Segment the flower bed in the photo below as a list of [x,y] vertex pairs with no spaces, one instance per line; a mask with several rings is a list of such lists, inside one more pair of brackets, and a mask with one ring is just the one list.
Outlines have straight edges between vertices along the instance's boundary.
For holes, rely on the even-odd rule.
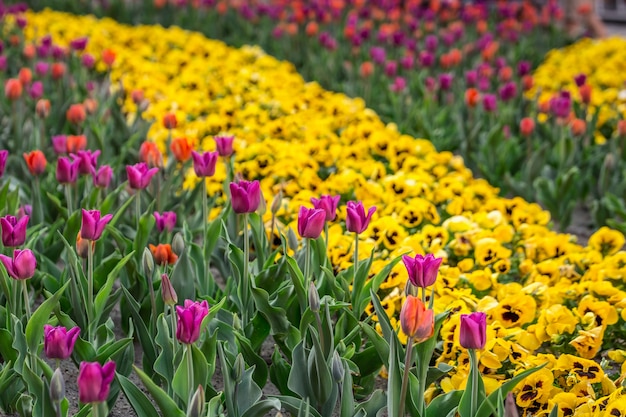
[[[354,247],[350,215],[342,207],[328,229],[328,237],[299,247],[294,231],[299,229],[297,209],[322,193],[341,196],[340,207],[350,200],[359,200],[367,207],[378,207],[368,227],[357,235],[360,265],[372,264],[361,282],[373,287],[402,342],[406,342],[398,321],[408,279],[406,267],[397,263],[400,255],[430,253],[444,260],[434,290],[434,312],[452,312],[442,324],[433,364],[447,370],[426,392],[427,400],[464,388],[469,376],[469,356],[459,341],[460,313],[486,312],[488,322],[485,349],[477,352],[486,392],[490,394],[519,372],[548,363],[514,388],[518,405],[530,414],[547,414],[555,403],[564,414],[573,409],[577,415],[591,415],[598,410],[622,409],[619,365],[626,357],[614,345],[624,338],[623,234],[601,228],[583,249],[572,236],[552,232],[548,213],[520,198],[504,199],[485,180],[475,179],[459,157],[447,152],[436,152],[431,142],[402,135],[393,123],[385,125],[361,100],[323,90],[317,83],[305,83],[290,64],[278,61],[252,46],[236,50],[192,32],[153,26],[130,27],[105,20],[48,12],[26,14],[25,37],[39,46],[45,33],[62,46],[88,36],[85,53],[97,58],[96,68],[108,72],[131,126],[142,118],[155,121],[146,135],[167,158],[162,164],[147,144],[136,156],[165,171],[167,184],[150,191],[149,203],[178,211],[187,252],[174,242],[178,258],[166,246],[152,249],[156,259],[171,276],[180,298],[209,299],[213,321],[253,342],[238,339],[225,346],[210,341],[214,336],[227,337],[211,326],[213,333],[202,340],[201,348],[178,349],[179,370],[202,355],[214,371],[216,348],[226,369],[238,363],[237,350],[244,352],[245,362],[263,369],[253,348],[271,332],[287,359],[296,351],[295,330],[307,316],[293,302],[299,286],[287,287],[296,272],[286,272],[294,255],[304,271],[303,278],[316,277],[325,307],[337,314],[343,303],[374,313],[352,284]],[[112,263],[137,267],[123,273],[122,285],[129,287],[122,318],[133,319],[146,355],[160,360],[153,377],[185,405],[192,387],[184,379],[162,365],[168,315],[150,315],[150,293],[141,282],[141,262],[122,248],[143,251],[148,242],[162,243],[170,239],[163,220],[160,234],[150,232],[157,220],[141,209],[140,191],[135,193],[137,219],[124,217],[122,225],[107,229],[115,243],[103,243]],[[236,249],[242,238],[249,250],[248,233],[237,234],[240,225],[225,208],[231,199],[224,185],[234,174],[259,182],[268,207],[262,217],[250,216],[255,284],[250,288],[256,312],[236,277],[241,264],[246,277],[248,264]],[[361,369],[357,386],[361,396],[373,392],[369,384],[385,361],[371,355],[375,336],[354,339],[353,330],[368,325],[342,310],[335,352]],[[204,184],[214,206],[209,227],[197,210],[198,180],[190,166],[191,148],[206,151],[215,149],[214,135],[235,135],[234,167],[226,160]],[[202,228],[201,241],[218,234],[224,242],[212,244],[221,255],[212,261],[227,282],[223,302],[202,265],[202,248],[193,241]],[[121,213],[131,204],[122,184],[114,194]],[[273,377],[286,402],[296,387]],[[278,352],[269,371],[284,376],[279,368],[285,360]],[[254,381],[263,386],[267,380],[267,365],[264,379],[256,373]],[[63,261],[71,263],[71,249],[64,248]],[[46,287],[51,294],[60,287],[61,280]],[[329,264],[325,269],[324,249],[327,245]],[[377,315],[382,333],[387,322]],[[368,360],[378,364],[366,373]],[[143,371],[153,372],[148,358]],[[47,253],[52,265],[59,260]],[[71,322],[58,313],[59,322]],[[274,276],[285,280],[285,284],[273,281]],[[211,371],[201,376],[210,381]]]

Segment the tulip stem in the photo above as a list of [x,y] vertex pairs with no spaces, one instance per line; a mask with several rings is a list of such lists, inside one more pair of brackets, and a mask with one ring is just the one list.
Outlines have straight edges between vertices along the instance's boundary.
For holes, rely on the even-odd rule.
[[67,205],[68,211],[68,219],[70,218],[73,212],[72,195],[71,188],[70,184],[66,184],[65,187],[65,192]]
[[153,271],[147,278],[147,282],[149,289],[150,298],[151,304],[151,309],[152,313],[150,321],[150,325],[155,327],[152,328],[156,329],[156,321],[157,317],[156,302],[154,289],[153,276]]
[[305,243],[305,254],[304,277],[304,284],[305,288],[309,289],[309,282],[311,281],[310,277],[311,259],[311,239],[306,238],[304,243]]
[[243,283],[242,298],[242,314],[243,324],[245,327],[248,323],[248,310],[249,296],[251,289],[249,278],[249,251],[248,220],[248,213],[243,213],[243,227],[244,249],[243,270],[242,285]]
[[137,190],[135,195],[135,199],[136,211],[135,209],[136,215],[136,226],[138,232],[140,226],[141,208],[141,201],[140,197],[141,193],[141,190]]
[[88,246],[87,271],[88,269],[88,296],[87,311],[89,320],[88,321],[88,338],[89,342],[92,342],[91,335],[92,337],[92,331],[94,316],[93,288],[93,264],[94,248],[91,241],[88,241],[89,245]]
[[470,358],[470,362],[471,368],[470,373],[471,377],[472,389],[470,400],[470,415],[475,415],[477,410],[478,394],[478,378],[479,374],[478,365],[476,354],[474,349],[468,349],[468,353]]
[[203,261],[205,267],[204,272],[205,288],[209,296],[213,296],[213,283],[210,279],[209,269],[210,267],[210,255],[212,254],[207,254],[206,250],[208,231],[208,194],[206,182],[206,178],[202,178],[203,189],[202,192],[202,212],[203,220],[202,218],[203,230],[203,245],[205,256],[209,257]]
[[329,234],[329,229],[328,222],[325,222],[324,224],[325,244],[325,250],[326,250],[325,254],[324,265],[326,265],[328,260],[328,254]]
[[27,285],[27,280],[21,280],[22,284],[22,288],[23,294],[27,321],[30,318],[31,314],[30,307],[30,303]]
[[413,343],[414,338],[412,335],[408,340],[406,346],[406,352],[405,359],[404,370],[401,388],[399,410],[398,417],[404,417],[404,414],[406,395],[408,387],[408,382],[412,359]]
[[358,256],[359,241],[359,237],[358,233],[355,233],[354,257],[353,274],[353,279],[352,286],[353,284],[352,298],[351,302],[355,302],[354,298],[355,294],[356,286],[356,280],[358,268],[359,254]]
[[187,360],[188,384],[189,390],[189,399],[188,404],[190,404],[192,398],[194,393],[193,387],[194,385],[193,362],[192,345],[187,343],[186,348],[188,357]]

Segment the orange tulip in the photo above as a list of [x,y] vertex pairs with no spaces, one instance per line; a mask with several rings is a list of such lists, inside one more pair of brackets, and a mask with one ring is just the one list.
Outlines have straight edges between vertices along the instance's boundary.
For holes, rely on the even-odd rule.
[[57,80],[63,77],[66,71],[66,67],[64,63],[62,63],[56,62],[58,63],[53,63],[51,69],[52,78],[56,80]]
[[366,62],[361,63],[359,70],[360,76],[364,78],[367,78],[372,75],[374,71],[374,67],[373,63],[369,61],[364,61]]
[[579,87],[579,92],[581,99],[582,103],[588,104],[591,102],[592,86],[588,84],[584,84]]
[[533,87],[534,81],[532,75],[526,75],[522,77],[522,87],[524,91],[528,91],[529,90]]
[[18,99],[21,97],[23,90],[22,84],[20,80],[15,78],[10,78],[5,83],[5,95],[9,100],[13,101]]
[[173,129],[177,127],[177,122],[176,115],[173,113],[168,113],[163,116],[163,117],[162,121],[163,125],[166,129]]
[[619,136],[622,136],[626,137],[626,120],[619,120],[617,124],[617,132]]
[[88,258],[89,245],[91,242],[91,246],[92,252],[95,248],[96,240],[90,241],[86,239],[82,239],[81,234],[79,231],[77,236],[76,243],[76,251],[78,255],[79,256],[84,259]]
[[32,81],[32,71],[28,68],[21,68],[19,72],[18,77],[22,84],[23,85],[29,85]]
[[114,51],[110,49],[105,49],[102,53],[102,60],[108,67],[112,66],[116,58],[116,55]]
[[36,113],[41,119],[48,117],[50,111],[51,105],[49,100],[45,99],[39,99],[36,104],[35,111],[36,109]]
[[170,148],[176,159],[180,162],[184,162],[191,158],[191,153],[193,149],[188,139],[183,137],[184,138],[177,138],[172,141]]
[[83,105],[88,114],[93,114],[97,111],[98,104],[97,100],[96,100],[92,98],[86,98],[83,103]]
[[478,103],[480,98],[480,93],[474,88],[468,88],[465,93],[465,102],[467,106],[471,108],[475,107]]
[[75,124],[80,124],[84,122],[86,118],[86,112],[85,107],[81,104],[74,104],[69,107],[66,113],[66,117],[69,122]]
[[578,136],[583,135],[586,131],[586,123],[585,121],[581,119],[576,118],[571,121],[570,127],[571,131],[574,136]]
[[36,150],[26,154],[25,152],[23,155],[28,167],[28,168],[32,175],[38,176],[44,172],[47,164],[47,161],[44,154],[40,150]]
[[408,295],[400,313],[401,326],[404,333],[408,336],[414,338],[417,343],[423,342],[431,337],[434,332],[434,311],[430,309],[426,309],[422,301],[418,298],[411,295]]
[[170,244],[160,244],[156,246],[151,244],[149,246],[151,253],[152,253],[156,263],[160,265],[171,265],[175,263],[178,259],[177,255],[173,252]]
[[139,157],[140,161],[146,163],[151,168],[155,167],[162,168],[163,166],[163,162],[162,155],[157,146],[156,143],[147,141],[142,143],[139,152]]
[[[23,56],[27,59],[32,59],[35,57],[36,53],[36,49],[34,45],[30,44],[29,45],[25,45],[23,49]],[[19,37],[18,40],[19,42]]]
[[68,135],[66,141],[67,153],[75,153],[81,150],[84,150],[87,146],[87,139],[85,135]]
[[319,28],[318,24],[314,21],[311,21],[306,25],[305,32],[307,36],[311,37],[315,36],[318,32]]

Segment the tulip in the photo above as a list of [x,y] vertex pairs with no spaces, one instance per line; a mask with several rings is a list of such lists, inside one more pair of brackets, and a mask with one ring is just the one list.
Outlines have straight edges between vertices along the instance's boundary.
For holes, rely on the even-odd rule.
[[[617,123],[617,132],[618,136],[626,137],[626,120],[619,120]],[[0,178],[2,175],[3,170],[2,163],[2,159],[0,154]],[[1,150],[0,153],[2,152]]]
[[176,115],[173,113],[168,113],[163,116],[163,117],[162,121],[163,125],[166,129],[173,129],[177,127],[177,122]]
[[15,78],[11,78],[13,79],[8,79],[5,83],[5,95],[9,100],[13,101],[18,99],[21,97],[23,90],[22,84],[20,80]]
[[37,100],[43,96],[43,83],[40,81],[35,81],[30,87],[28,92],[30,96],[33,100]]
[[497,100],[494,94],[485,94],[483,97],[482,105],[483,103],[483,109],[488,112],[495,112],[497,108]]
[[107,223],[114,217],[109,213],[101,218],[101,212],[98,210],[88,210],[82,209],[82,224],[80,232],[83,239],[94,241],[98,240],[101,236]]
[[76,251],[79,257],[84,259],[88,259],[90,246],[91,244],[91,250],[94,251],[95,249],[95,241],[91,241],[86,239],[83,239],[80,232],[78,232],[76,242]]
[[111,383],[115,376],[115,362],[110,361],[103,366],[96,362],[81,362],[77,381],[79,393],[79,399],[81,403],[96,403],[106,401],[108,397]]
[[81,37],[76,39],[75,39],[70,42],[70,48],[77,51],[81,51],[85,49],[88,41],[88,37]]
[[85,121],[86,117],[86,110],[82,104],[72,104],[69,108],[66,113],[66,117],[69,122],[73,124],[77,124],[77,125],[81,124]]
[[78,167],[79,161],[76,160],[72,162],[69,158],[65,157],[60,157],[57,162],[56,177],[57,181],[61,184],[73,184],[76,182],[78,175]]
[[461,346],[467,349],[481,349],[485,346],[486,340],[486,314],[482,312],[475,312],[468,315],[465,314],[461,315],[460,322],[460,342]]
[[24,244],[26,237],[26,231],[29,220],[29,216],[28,215],[18,218],[8,215],[0,219],[0,223],[2,230],[2,242],[5,247],[16,247]]
[[322,195],[319,199],[311,198],[311,202],[316,209],[321,209],[325,211],[325,221],[334,221],[336,217],[336,213],[337,207],[341,197],[339,196]]
[[228,157],[233,154],[233,150],[234,136],[227,136],[221,135],[216,137],[215,135],[214,140],[216,144],[216,149],[218,153],[221,157]]
[[170,244],[158,244],[157,246],[150,244],[149,247],[152,254],[156,263],[160,265],[172,265],[177,262],[178,256],[173,252]]
[[452,85],[453,79],[453,74],[449,74],[445,73],[447,74],[441,74],[439,77],[439,83],[440,89],[445,91],[450,89]]
[[176,333],[177,339],[182,343],[187,344],[191,344],[198,340],[200,335],[202,320],[208,315],[209,311],[208,301],[204,300],[201,302],[194,302],[190,300],[185,300],[184,307],[176,306],[177,315],[178,317]]
[[126,168],[129,184],[132,189],[145,189],[149,185],[150,181],[154,175],[158,172],[159,168],[150,168],[149,170],[147,163],[137,163],[139,164],[125,166]]
[[164,304],[172,306],[176,304],[178,300],[176,292],[167,274],[162,274],[161,287],[162,297]]
[[529,74],[532,68],[532,64],[528,61],[520,61],[518,64],[518,71],[517,71],[519,76],[522,77]]
[[[78,162],[78,170],[79,174],[84,175],[90,175],[97,166],[97,159],[101,152],[97,150],[93,152],[90,150],[85,151],[81,150],[76,153],[71,155],[74,160]],[[70,137],[68,137],[68,149],[70,144]]]
[[571,125],[570,127],[572,134],[572,135],[577,136],[583,135],[586,131],[586,124],[585,120],[577,118],[576,118],[571,121]]
[[97,188],[107,188],[111,182],[113,170],[109,165],[102,165],[99,169],[92,172],[93,181],[93,185]]
[[520,132],[523,136],[527,137],[531,135],[533,132],[535,128],[535,123],[533,119],[528,117],[524,118],[520,121]]
[[405,254],[402,259],[408,273],[409,280],[415,287],[425,288],[434,284],[437,277],[439,268],[442,262],[442,258],[435,258],[431,253],[424,256],[417,254],[414,259]]
[[140,161],[146,163],[150,167],[163,167],[163,162],[162,155],[157,146],[156,143],[147,141],[142,143],[139,152],[139,157]]
[[191,153],[193,160],[193,165],[196,176],[201,177],[210,177],[214,175],[215,171],[216,164],[219,153],[217,152],[205,152],[201,154],[193,150]]
[[48,72],[49,68],[49,64],[48,63],[43,61],[40,61],[35,64],[35,71],[38,76],[41,77],[45,76]]
[[187,138],[181,137],[183,138],[177,138],[172,141],[170,145],[170,149],[178,162],[186,162],[191,156],[192,150],[192,146]]
[[230,182],[231,202],[234,212],[240,214],[247,213],[251,213],[257,210],[260,204],[261,196],[260,185],[257,180],[251,182],[243,180],[236,182]]
[[422,342],[430,338],[434,332],[434,313],[432,309],[427,309],[422,301],[418,298],[412,295],[408,295],[400,313],[400,319],[402,331],[409,337],[414,339],[418,343]]
[[156,222],[157,231],[162,232],[166,230],[171,233],[176,224],[177,217],[175,212],[164,212],[161,214],[155,211],[154,214],[153,212]]
[[66,154],[67,152],[67,136],[65,135],[57,135],[52,137],[52,143],[55,154],[59,155]]
[[324,210],[315,208],[309,209],[301,205],[298,215],[298,231],[301,237],[305,238],[316,239],[319,237],[324,227],[326,213]]
[[61,78],[65,75],[67,69],[65,64],[61,62],[56,62],[52,64],[51,71],[52,77],[55,81]]
[[502,86],[499,91],[499,95],[501,100],[506,102],[514,98],[517,94],[517,87],[515,83],[513,82],[508,82]]
[[480,93],[474,88],[468,88],[465,93],[465,103],[468,107],[473,108],[478,104],[480,97]]
[[581,101],[585,104],[590,104],[591,101],[592,89],[591,85],[587,84],[583,85],[579,87],[579,92],[581,99]]
[[367,215],[365,214],[365,210],[362,202],[349,201],[347,204],[347,208],[346,227],[349,232],[354,232],[358,234],[364,232],[367,228],[376,209],[375,206],[369,208]]
[[35,109],[36,115],[42,119],[46,119],[49,115],[51,107],[50,101],[47,99],[39,99],[36,104]]
[[84,67],[88,69],[92,69],[94,67],[95,63],[95,59],[92,54],[86,53],[82,55],[81,59],[81,63]]
[[27,205],[20,206],[18,210],[17,217],[18,220],[26,216],[30,216],[32,213],[32,205],[31,205],[25,204]]
[[72,353],[75,343],[78,338],[80,331],[80,327],[74,327],[68,331],[65,327],[54,327],[45,323],[44,328],[44,350],[47,358],[63,360],[69,358]]
[[586,83],[587,78],[586,74],[582,73],[578,74],[574,77],[575,84],[579,87],[580,87]]
[[25,152],[23,155],[26,162],[29,170],[31,174],[37,176],[43,173],[45,170],[47,163],[45,156],[40,150],[36,150],[26,154]]
[[6,165],[9,153],[8,150],[0,150],[0,178],[3,177],[6,167]]
[[25,280],[33,277],[37,264],[35,256],[32,251],[28,249],[22,250],[15,249],[14,251],[13,258],[0,254],[0,260],[5,267],[9,276],[17,280]]

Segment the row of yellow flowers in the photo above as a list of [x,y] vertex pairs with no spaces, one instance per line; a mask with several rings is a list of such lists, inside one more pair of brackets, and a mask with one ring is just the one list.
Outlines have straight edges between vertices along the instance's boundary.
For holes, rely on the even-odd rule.
[[[597,416],[614,409],[626,416],[626,397],[622,397],[620,364],[626,359],[626,353],[613,348],[625,335],[626,318],[626,253],[619,251],[625,243],[622,234],[603,228],[593,235],[586,247],[577,244],[575,237],[551,232],[549,213],[519,198],[504,199],[486,181],[474,178],[461,159],[447,152],[437,153],[430,142],[400,134],[394,124],[386,125],[360,100],[324,90],[316,83],[305,83],[291,64],[278,61],[254,47],[234,49],[196,33],[153,26],[127,27],[114,22],[47,11],[28,14],[27,36],[33,39],[50,33],[56,41],[66,44],[78,37],[89,36],[87,51],[98,57],[107,48],[117,56],[110,75],[114,86],[128,92],[124,105],[131,119],[138,112],[129,92],[141,89],[149,105],[143,116],[155,120],[148,135],[166,153],[166,141],[171,132],[160,123],[166,113],[175,113],[178,123],[171,137],[185,137],[196,149],[213,150],[212,136],[225,131],[236,136],[236,169],[245,179],[259,179],[268,201],[282,189],[281,232],[292,226],[299,206],[324,193],[362,200],[366,207],[375,205],[379,208],[367,232],[362,235],[361,251],[363,258],[376,249],[375,273],[391,259],[403,253],[432,253],[445,259],[435,289],[435,310],[460,312],[483,311],[488,315],[488,342],[479,359],[489,392],[515,373],[548,362],[547,366],[520,384],[515,391],[518,405],[534,415],[544,415],[557,403],[562,415]],[[442,329],[442,353],[438,360],[456,366],[454,374],[429,389],[429,397],[464,386],[469,370],[468,354],[458,345],[459,315],[454,313]],[[406,269],[399,263],[381,289],[383,303],[394,323],[404,299]],[[330,228],[330,255],[336,269],[351,265],[353,239],[338,222]],[[221,196],[225,171],[221,165],[207,187],[212,195]],[[186,185],[191,186],[198,180],[188,171]]]

